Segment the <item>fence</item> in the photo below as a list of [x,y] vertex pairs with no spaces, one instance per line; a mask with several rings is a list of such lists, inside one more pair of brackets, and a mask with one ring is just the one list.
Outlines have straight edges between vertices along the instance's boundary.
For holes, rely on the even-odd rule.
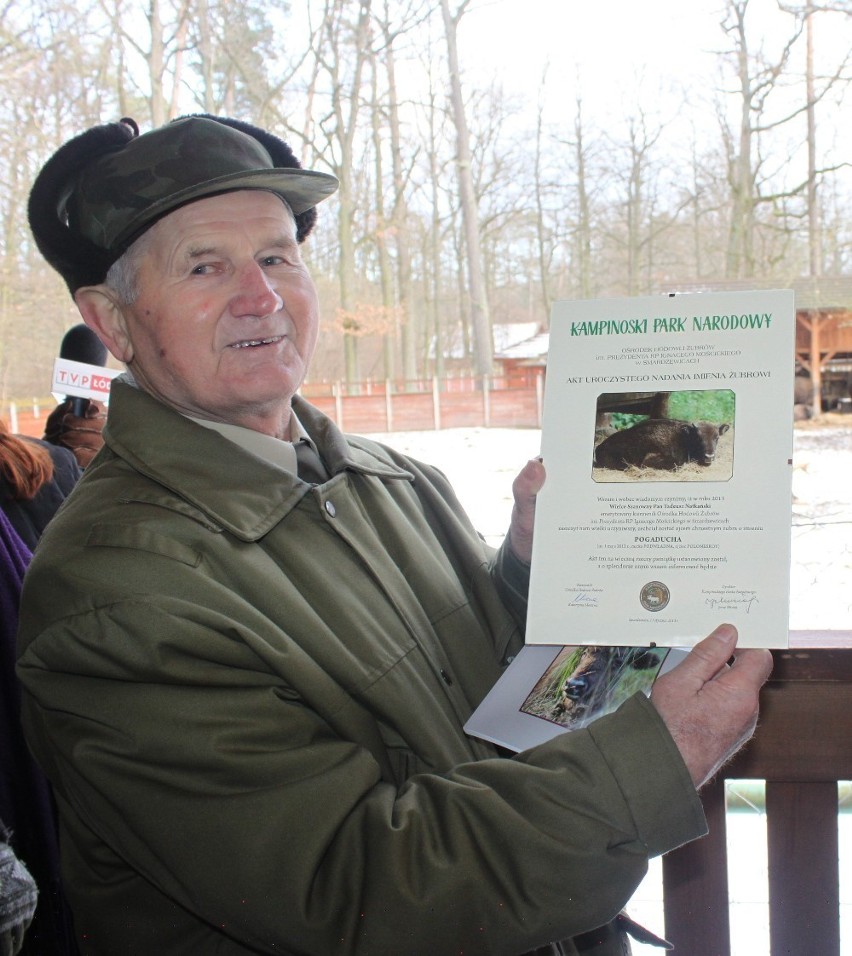
[[[504,377],[463,377],[395,382],[361,382],[351,385],[340,383],[307,383],[301,390],[301,394],[349,433],[364,434],[398,431],[417,431],[467,427],[540,428],[543,398],[543,376],[538,369],[527,374]],[[14,433],[40,437],[43,433],[45,419],[56,403],[51,397],[0,403],[0,415]]]
[[665,932],[677,952],[694,956],[731,956],[726,838],[725,780],[765,779],[767,836],[770,956],[840,956],[838,808],[838,781],[852,779],[852,631],[790,633],[791,650],[774,652],[775,668],[761,696],[761,721],[753,741],[701,792],[711,834],[663,857]]

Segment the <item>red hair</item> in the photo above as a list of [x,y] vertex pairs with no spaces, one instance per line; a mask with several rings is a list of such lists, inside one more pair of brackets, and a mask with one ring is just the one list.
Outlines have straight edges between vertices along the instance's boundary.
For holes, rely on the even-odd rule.
[[53,463],[48,450],[33,442],[28,442],[9,432],[4,422],[0,419],[0,473],[8,482],[11,488],[12,497],[19,499],[31,499],[41,487],[53,477]]

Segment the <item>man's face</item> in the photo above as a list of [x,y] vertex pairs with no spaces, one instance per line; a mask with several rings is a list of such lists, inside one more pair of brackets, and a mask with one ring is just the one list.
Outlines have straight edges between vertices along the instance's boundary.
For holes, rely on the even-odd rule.
[[192,416],[231,423],[282,436],[289,420],[289,401],[302,382],[317,339],[318,305],[315,287],[300,256],[292,212],[271,192],[245,190],[198,200],[169,214],[150,228],[139,263],[136,300],[122,310],[132,356],[127,361],[139,385],[179,411]]

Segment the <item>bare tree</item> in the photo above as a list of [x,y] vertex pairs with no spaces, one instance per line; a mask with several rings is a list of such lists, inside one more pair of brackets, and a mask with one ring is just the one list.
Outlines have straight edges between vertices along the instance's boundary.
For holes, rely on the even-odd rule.
[[[444,285],[452,281],[449,277],[445,284],[442,250],[444,232],[448,225],[441,215],[441,158],[438,147],[444,115],[438,104],[438,96],[433,76],[430,71],[425,107],[426,134],[425,132],[427,172],[425,191],[428,197],[429,216],[424,234],[423,269],[426,301],[428,305],[427,320],[424,324],[421,365],[425,370],[428,366],[430,351],[434,351],[435,363],[434,373],[441,377],[445,353],[444,344],[447,324],[442,303]],[[458,306],[467,305],[467,297],[463,290],[459,289]],[[467,334],[467,323],[461,322],[463,334]],[[469,355],[469,343],[465,341],[464,353]]]
[[280,53],[278,38],[270,16],[270,6],[247,0],[236,5],[225,0],[185,0],[190,6],[185,42],[187,47],[186,80],[176,77],[176,83],[184,85],[202,111],[226,115],[251,117],[259,125],[274,125],[280,121],[280,104],[283,89],[293,76],[293,67]]
[[387,79],[387,118],[392,171],[393,197],[388,226],[392,233],[396,254],[396,282],[399,316],[399,332],[403,379],[415,379],[417,372],[416,352],[417,312],[412,287],[412,264],[408,233],[408,205],[406,190],[416,152],[407,158],[405,154],[399,93],[396,77],[397,65],[396,43],[402,35],[420,26],[429,13],[429,5],[415,0],[392,20],[389,1],[385,0],[382,16],[378,25],[382,38],[382,57]]
[[378,65],[376,53],[371,50],[369,63],[372,77],[371,102],[371,123],[375,169],[374,182],[375,226],[373,237],[377,251],[383,322],[382,336],[382,372],[385,380],[392,379],[394,372],[394,348],[397,329],[393,273],[389,248],[389,223],[384,203],[385,176],[383,168],[383,140],[384,126],[378,88]]
[[356,257],[355,211],[356,207],[354,177],[357,166],[355,153],[360,124],[363,74],[369,55],[371,0],[359,0],[357,13],[354,20],[348,16],[350,5],[344,0],[326,0],[314,51],[319,65],[316,75],[319,88],[328,94],[329,107],[316,124],[316,138],[322,137],[324,143],[315,146],[327,159],[340,184],[337,199],[338,218],[340,321],[343,337],[345,376],[349,383],[359,380],[358,338],[363,333],[358,320],[355,291]]
[[[594,293],[592,249],[594,227],[592,209],[592,192],[589,166],[593,147],[589,141],[584,118],[582,97],[579,91],[575,98],[575,111],[571,122],[573,135],[569,139],[556,138],[556,146],[561,151],[566,149],[572,160],[567,177],[564,172],[567,164],[561,158],[556,167],[562,170],[557,187],[562,192],[573,193],[572,202],[566,195],[561,214],[573,224],[570,230],[571,264],[575,282],[573,293],[582,298],[590,298]],[[573,187],[565,188],[568,183],[573,183]]]
[[140,36],[138,11],[124,6],[121,0],[116,0],[111,6],[107,0],[102,0],[104,11],[109,14],[120,41],[128,50],[134,53],[145,68],[144,82],[141,86],[132,79],[138,75],[142,80],[142,75],[128,60],[122,80],[131,84],[147,102],[148,118],[153,126],[159,126],[176,115],[179,99],[177,78],[180,74],[186,34],[187,0],[178,0],[174,7],[168,8],[159,0],[148,0],[143,14],[148,27],[147,37]]
[[543,123],[543,104],[541,100],[541,92],[546,85],[547,67],[542,72],[539,101],[536,116],[536,126],[533,174],[534,188],[533,195],[535,211],[535,225],[537,254],[538,278],[545,325],[549,324],[549,318],[553,301],[550,289],[550,273],[553,257],[553,244],[551,240],[551,231],[545,221],[545,196],[546,190],[543,167],[544,134]]
[[104,41],[91,26],[98,9],[58,0],[33,0],[25,3],[6,3],[0,11],[0,79],[3,122],[0,126],[0,348],[0,389],[6,394],[44,395],[48,389],[50,370],[63,332],[73,320],[74,308],[62,281],[42,260],[35,247],[28,228],[26,209],[29,190],[39,167],[68,133],[80,124],[99,123],[102,111],[116,109],[109,92],[115,88]]
[[737,81],[735,92],[739,101],[739,124],[736,133],[722,120],[723,134],[727,147],[730,196],[730,222],[726,274],[731,277],[754,275],[756,264],[757,207],[771,205],[776,212],[781,209],[787,216],[789,200],[805,192],[806,182],[774,189],[761,146],[764,135],[780,128],[808,109],[808,105],[788,107],[784,104],[772,111],[771,106],[788,77],[793,50],[802,33],[805,19],[793,11],[791,33],[773,57],[761,47],[755,54],[750,49],[746,18],[750,0],[728,0],[722,28],[732,41],[733,47],[729,54],[735,66]]
[[458,25],[471,0],[462,0],[454,13],[450,11],[449,0],[440,0],[446,38],[452,112],[457,142],[456,166],[466,246],[466,262],[470,292],[471,326],[473,333],[475,372],[480,375],[491,374],[493,361],[493,342],[483,273],[478,214],[473,184],[470,138],[461,81],[457,41]]
[[831,75],[822,78],[822,89],[817,89],[817,71],[815,63],[815,42],[816,22],[819,14],[843,13],[852,18],[852,7],[847,3],[839,4],[818,4],[811,0],[805,0],[804,8],[790,10],[804,19],[806,39],[805,87],[806,103],[808,169],[807,176],[808,258],[810,275],[821,276],[823,268],[822,217],[819,205],[818,189],[823,172],[818,165],[816,108],[820,100],[838,83],[850,83],[850,77],[844,75],[852,55],[849,51]]
[[812,0],[807,0],[805,14],[807,51],[806,58],[806,109],[807,123],[808,169],[807,199],[808,207],[809,265],[811,275],[818,276],[822,273],[821,230],[817,199],[816,127],[815,112],[814,65],[814,6]]
[[317,377],[360,377],[362,365],[411,378],[453,363],[478,372],[490,368],[491,322],[530,317],[545,325],[553,298],[648,291],[662,278],[814,274],[852,269],[848,157],[837,151],[852,74],[842,51],[830,64],[822,50],[852,28],[849,0],[780,0],[774,16],[788,33],[778,42],[756,17],[755,0],[725,0],[724,84],[717,100],[718,132],[700,128],[699,90],[688,91],[695,136],[671,137],[671,124],[647,124],[651,99],[637,90],[636,107],[616,137],[590,127],[580,92],[559,91],[570,115],[553,120],[554,101],[522,114],[497,86],[464,84],[456,34],[475,8],[470,0],[312,0],[301,6],[220,0],[144,0],[4,0],[0,15],[0,387],[18,394],[41,390],[59,338],[76,317],[67,290],[36,253],[25,219],[27,190],[41,162],[74,132],[130,114],[144,127],[196,109],[253,120],[287,137],[304,163],[338,173],[340,194],[323,208],[307,254],[326,307]]

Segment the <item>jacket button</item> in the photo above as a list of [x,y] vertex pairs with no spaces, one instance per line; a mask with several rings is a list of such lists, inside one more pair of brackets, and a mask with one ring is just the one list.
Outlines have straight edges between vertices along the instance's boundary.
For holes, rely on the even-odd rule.
[[444,681],[448,686],[453,686],[453,680],[451,676],[445,669],[440,669],[440,675]]
[[336,517],[336,509],[331,501],[325,501],[324,506],[326,511],[330,517]]

